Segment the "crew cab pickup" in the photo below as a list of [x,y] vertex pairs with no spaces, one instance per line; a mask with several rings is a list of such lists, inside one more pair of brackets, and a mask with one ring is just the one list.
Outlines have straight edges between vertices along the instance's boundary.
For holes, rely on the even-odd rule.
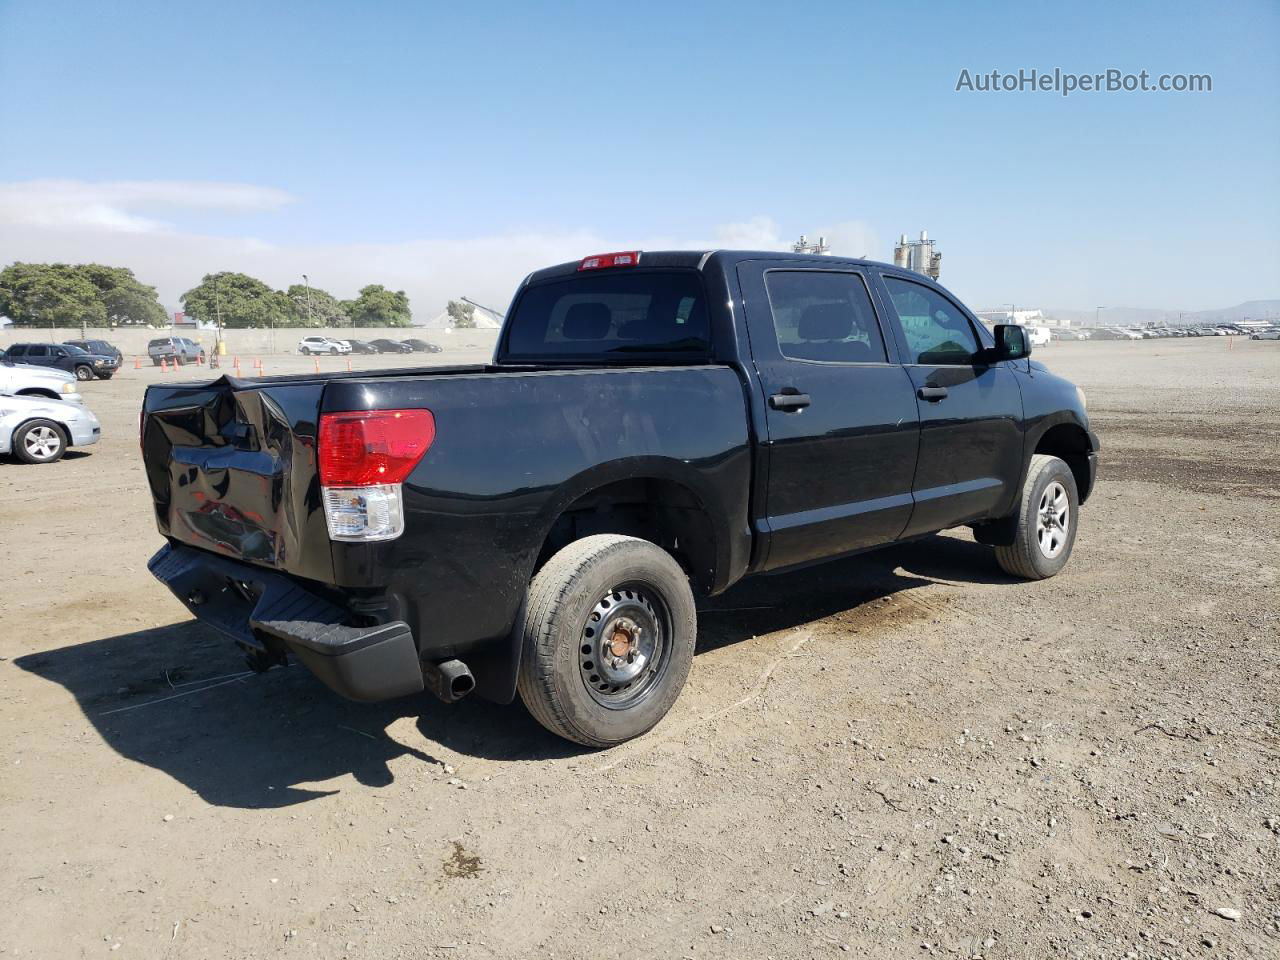
[[489,364],[207,381],[149,386],[140,425],[146,472],[163,545],[149,566],[194,615],[233,637],[260,670],[296,657],[336,692],[376,701],[429,689],[449,702],[472,692],[503,703],[519,694],[535,718],[557,734],[591,747],[615,744],[650,730],[673,704],[690,670],[696,635],[695,596],[715,595],[746,576],[783,570],[968,525],[1006,571],[1031,580],[1054,575],[1067,563],[1078,528],[1078,509],[1094,486],[1097,447],[1080,390],[1031,359],[1026,331],[1010,324],[989,332],[957,298],[923,275],[869,261],[761,252],[629,252],[593,256],[538,271],[519,285]]

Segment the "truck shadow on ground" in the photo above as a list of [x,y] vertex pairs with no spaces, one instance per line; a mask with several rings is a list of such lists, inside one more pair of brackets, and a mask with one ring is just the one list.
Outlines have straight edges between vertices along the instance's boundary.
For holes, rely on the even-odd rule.
[[[333,695],[301,667],[276,668],[264,675],[247,674],[236,648],[211,629],[190,621],[105,638],[21,657],[14,665],[66,688],[105,743],[125,757],[169,774],[211,804],[250,809],[285,807],[337,792],[308,786],[348,775],[369,788],[392,783],[391,761],[409,755],[427,764],[443,764],[429,749],[435,743],[451,752],[496,761],[563,758],[586,752],[542,730],[518,702],[504,707],[472,698],[448,707],[426,694],[381,704],[352,703]],[[706,603],[700,611],[699,653],[817,620],[931,583],[926,577],[972,582],[1001,582],[989,550],[970,542],[944,536],[786,574],[756,579]],[[404,719],[411,719],[426,742],[427,750],[401,742],[392,733],[403,735]]]

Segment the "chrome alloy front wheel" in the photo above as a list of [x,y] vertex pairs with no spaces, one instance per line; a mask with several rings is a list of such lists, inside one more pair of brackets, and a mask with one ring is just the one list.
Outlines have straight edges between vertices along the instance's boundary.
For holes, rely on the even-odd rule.
[[1036,537],[1040,551],[1047,559],[1054,559],[1061,553],[1068,541],[1070,518],[1070,500],[1063,484],[1059,481],[1055,480],[1046,487],[1041,496],[1037,512],[1036,529]]
[[596,702],[611,709],[627,709],[647,697],[661,678],[670,644],[671,618],[665,603],[658,593],[639,583],[627,583],[615,587],[599,599],[587,617],[582,630],[579,654],[580,675],[587,690]]
[[61,449],[62,439],[54,428],[41,425],[28,430],[23,440],[24,448],[33,460],[42,461],[54,458]]

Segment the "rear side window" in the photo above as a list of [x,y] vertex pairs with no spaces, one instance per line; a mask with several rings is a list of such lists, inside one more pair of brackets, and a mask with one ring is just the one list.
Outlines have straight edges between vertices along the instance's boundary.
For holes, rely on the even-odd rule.
[[7,352],[7,356],[12,357],[21,357],[26,355],[28,346],[21,344],[11,346]]
[[628,271],[582,275],[533,285],[522,294],[508,324],[505,360],[571,360],[590,356],[624,360],[649,356],[663,359],[705,355],[711,345],[706,301],[699,276],[694,271],[643,272]]
[[883,278],[889,291],[911,355],[908,362],[925,365],[972,365],[979,348],[976,335],[969,321],[956,305],[936,291],[915,282],[887,276]]
[[766,273],[765,280],[780,351],[786,357],[803,360],[846,363],[883,363],[887,361],[886,349],[865,282],[857,273],[773,270]]

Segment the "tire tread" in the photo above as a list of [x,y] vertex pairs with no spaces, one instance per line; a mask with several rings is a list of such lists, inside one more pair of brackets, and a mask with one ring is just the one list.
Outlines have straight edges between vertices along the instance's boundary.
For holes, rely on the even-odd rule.
[[572,542],[559,551],[538,571],[530,585],[523,628],[524,632],[517,686],[521,699],[532,716],[548,730],[564,738],[586,746],[601,747],[612,746],[613,742],[593,737],[573,724],[557,692],[554,681],[554,661],[557,643],[555,611],[567,603],[585,572],[619,550],[638,543],[659,549],[648,540],[616,534],[597,534]]
[[1038,485],[1038,479],[1044,470],[1056,462],[1069,472],[1069,468],[1059,458],[1043,454],[1032,454],[1019,501],[1017,534],[1012,544],[994,546],[997,563],[1007,574],[1029,580],[1038,580],[1046,578],[1037,568],[1031,551],[1038,548],[1026,521],[1031,498]]

